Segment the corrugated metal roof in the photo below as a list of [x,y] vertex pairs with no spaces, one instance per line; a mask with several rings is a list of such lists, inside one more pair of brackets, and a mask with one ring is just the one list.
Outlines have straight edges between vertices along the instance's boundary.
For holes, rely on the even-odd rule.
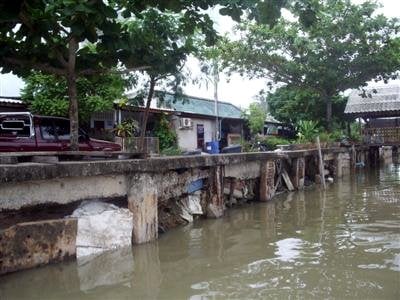
[[[215,104],[214,100],[206,99],[197,97],[189,96],[184,96],[185,101],[179,101],[173,102],[175,95],[167,93],[164,98],[165,104],[166,107],[173,108],[175,111],[187,113],[202,115],[215,117]],[[237,107],[230,103],[218,101],[218,113],[219,117],[224,118],[233,118],[240,119],[242,116],[242,111]]]
[[[349,98],[345,109],[345,113],[348,114],[367,115],[371,113],[388,113],[392,115],[397,112],[400,116],[400,86],[396,85],[389,85],[385,86],[366,89],[368,97],[364,98],[360,95],[362,93],[357,90],[352,92],[349,96]],[[373,92],[374,88],[378,92],[376,93]]]
[[13,98],[0,97],[0,103],[4,103],[17,104],[23,104],[23,102],[24,101]]

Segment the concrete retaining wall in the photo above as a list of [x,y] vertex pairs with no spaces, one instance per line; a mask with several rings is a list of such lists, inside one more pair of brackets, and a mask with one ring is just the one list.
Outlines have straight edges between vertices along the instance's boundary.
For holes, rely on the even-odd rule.
[[[308,165],[307,162],[316,161],[317,150],[313,149],[301,151],[272,152],[162,158],[155,158],[144,160],[117,160],[82,162],[63,162],[52,164],[31,163],[0,166],[0,214],[5,214],[12,210],[17,213],[21,209],[34,208],[39,206],[71,204],[90,199],[108,199],[117,197],[125,199],[125,204],[134,215],[132,238],[134,244],[152,241],[158,237],[158,232],[188,221],[182,217],[182,201],[191,195],[195,190],[206,217],[222,217],[225,209],[239,202],[252,200],[269,201],[274,195],[277,189],[303,189],[307,177],[307,168],[316,168],[314,164]],[[41,224],[47,224],[47,219],[25,223],[1,231],[0,258],[1,263],[0,274],[61,260],[75,255],[71,248],[75,238],[69,236],[66,250],[58,256],[47,255],[45,259],[41,256],[25,251],[21,258],[14,265],[9,258],[12,254],[9,249],[19,249],[18,243],[27,244],[21,240],[12,240],[11,232],[17,231],[21,228],[32,230]],[[335,172],[326,171],[333,176],[340,177],[350,172],[350,155],[347,149],[336,148],[324,150],[326,161],[330,161]],[[52,249],[56,249],[61,241],[65,240],[61,229],[58,240],[50,235],[42,235],[36,238]],[[67,221],[63,220],[65,226],[71,226]],[[317,169],[310,173],[318,173]]]

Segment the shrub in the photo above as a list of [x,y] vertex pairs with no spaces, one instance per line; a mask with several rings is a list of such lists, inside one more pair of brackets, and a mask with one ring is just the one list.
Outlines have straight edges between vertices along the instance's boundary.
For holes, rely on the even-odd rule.
[[261,143],[267,147],[267,150],[273,150],[277,149],[277,145],[286,145],[291,144],[291,141],[287,139],[282,137],[271,136],[267,136],[260,139],[260,143]]
[[318,123],[319,122],[311,121],[299,121],[297,128],[298,134],[297,134],[299,142],[313,142],[318,134],[319,134]]
[[160,151],[161,155],[168,156],[174,156],[181,155],[182,153],[182,152],[177,146],[173,146],[171,147],[165,148]]
[[117,136],[124,138],[131,137],[137,134],[139,130],[139,126],[137,121],[132,119],[127,119],[129,120],[126,120],[117,125],[116,126],[113,131],[114,131]]
[[155,136],[159,138],[159,145],[161,154],[164,150],[175,148],[173,149],[177,149],[177,136],[175,132],[171,127],[170,123],[165,115],[161,115],[155,127]]

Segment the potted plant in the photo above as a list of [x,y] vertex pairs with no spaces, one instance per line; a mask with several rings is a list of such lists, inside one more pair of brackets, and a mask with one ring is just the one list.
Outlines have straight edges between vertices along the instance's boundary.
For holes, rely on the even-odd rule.
[[136,135],[138,132],[138,128],[139,128],[137,120],[129,119],[125,120],[119,124],[117,124],[113,130],[116,136],[116,142],[121,144],[123,150],[126,150],[126,139]]

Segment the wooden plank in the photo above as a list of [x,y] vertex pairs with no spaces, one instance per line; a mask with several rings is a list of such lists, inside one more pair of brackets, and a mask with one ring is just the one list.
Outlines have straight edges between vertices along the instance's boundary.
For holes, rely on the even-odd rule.
[[282,172],[282,178],[283,178],[286,185],[289,191],[294,191],[295,189],[287,172],[286,169],[283,169]]

